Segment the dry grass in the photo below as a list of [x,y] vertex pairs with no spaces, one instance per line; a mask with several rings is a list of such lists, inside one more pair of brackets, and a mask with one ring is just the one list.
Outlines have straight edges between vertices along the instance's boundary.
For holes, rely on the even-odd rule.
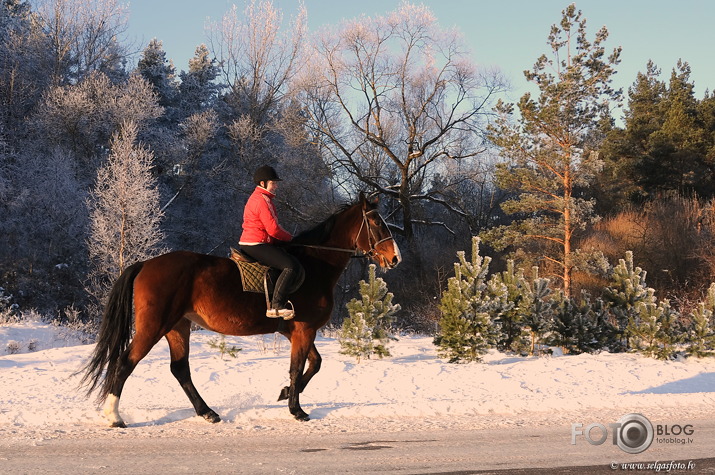
[[[630,208],[599,222],[592,231],[579,245],[580,249],[601,251],[613,265],[624,257],[626,251],[633,250],[635,264],[648,271],[647,279],[648,285],[654,287],[662,298],[685,293],[699,293],[715,279],[715,245],[712,240],[715,235],[715,215],[712,202],[702,203],[695,199],[673,197],[654,201],[641,208]],[[588,288],[595,283],[586,281],[582,284]]]

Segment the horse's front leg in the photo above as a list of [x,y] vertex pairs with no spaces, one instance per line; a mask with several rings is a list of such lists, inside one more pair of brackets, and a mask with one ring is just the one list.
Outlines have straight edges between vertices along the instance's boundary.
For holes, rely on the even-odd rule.
[[288,392],[288,403],[290,412],[297,420],[304,421],[308,421],[310,416],[300,407],[299,396],[303,383],[305,363],[314,341],[316,334],[315,330],[299,330],[293,332],[291,336],[291,345],[290,384]]
[[[322,359],[316,347],[314,342],[311,346],[307,356],[308,368],[302,376],[300,380],[300,386],[298,389],[299,393],[302,393],[314,375],[319,372],[321,365]],[[286,386],[282,390],[277,401],[287,400],[289,396],[290,387]]]

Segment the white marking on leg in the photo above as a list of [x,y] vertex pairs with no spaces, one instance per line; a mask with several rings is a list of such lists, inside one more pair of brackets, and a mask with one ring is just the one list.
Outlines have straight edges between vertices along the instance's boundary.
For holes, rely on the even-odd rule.
[[119,397],[112,394],[108,395],[103,411],[104,415],[109,422],[113,426],[124,425],[124,422],[120,416],[118,411],[119,403]]

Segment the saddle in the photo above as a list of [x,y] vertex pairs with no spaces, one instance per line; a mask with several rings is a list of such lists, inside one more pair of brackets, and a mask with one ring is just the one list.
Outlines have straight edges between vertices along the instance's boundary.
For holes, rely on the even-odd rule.
[[244,291],[258,293],[264,293],[268,302],[273,289],[275,279],[271,275],[271,268],[261,264],[240,250],[232,247],[230,251],[230,259],[236,263],[240,272],[242,285]]

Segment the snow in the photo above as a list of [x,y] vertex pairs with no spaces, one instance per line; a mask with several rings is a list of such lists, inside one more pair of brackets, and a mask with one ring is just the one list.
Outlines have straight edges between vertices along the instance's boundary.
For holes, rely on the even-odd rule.
[[[486,355],[482,363],[450,364],[438,357],[430,336],[403,336],[389,346],[393,357],[360,361],[340,354],[337,340],[321,334],[315,343],[323,358],[322,368],[301,396],[302,408],[311,415],[311,423],[297,423],[288,412],[286,401],[276,402],[280,389],[288,383],[289,344],[282,336],[226,337],[226,346],[242,348],[235,358],[220,354],[210,343],[219,341],[219,335],[201,330],[192,334],[190,363],[195,384],[208,404],[222,416],[222,422],[214,427],[195,415],[190,403],[169,371],[168,345],[163,341],[142,361],[128,381],[118,410],[129,426],[158,427],[166,433],[212,429],[237,431],[326,432],[381,430],[418,430],[426,428],[467,429],[540,423],[564,424],[599,421],[598,417],[611,417],[614,421],[624,414],[639,412],[654,420],[715,417],[715,358],[660,361],[632,354],[597,354],[520,357],[493,351]],[[79,377],[73,375],[91,355],[93,347],[63,328],[32,321],[0,325],[0,436],[11,436],[41,430],[69,432],[107,427],[99,407],[78,388]],[[20,352],[8,354],[9,342],[16,342]]]

